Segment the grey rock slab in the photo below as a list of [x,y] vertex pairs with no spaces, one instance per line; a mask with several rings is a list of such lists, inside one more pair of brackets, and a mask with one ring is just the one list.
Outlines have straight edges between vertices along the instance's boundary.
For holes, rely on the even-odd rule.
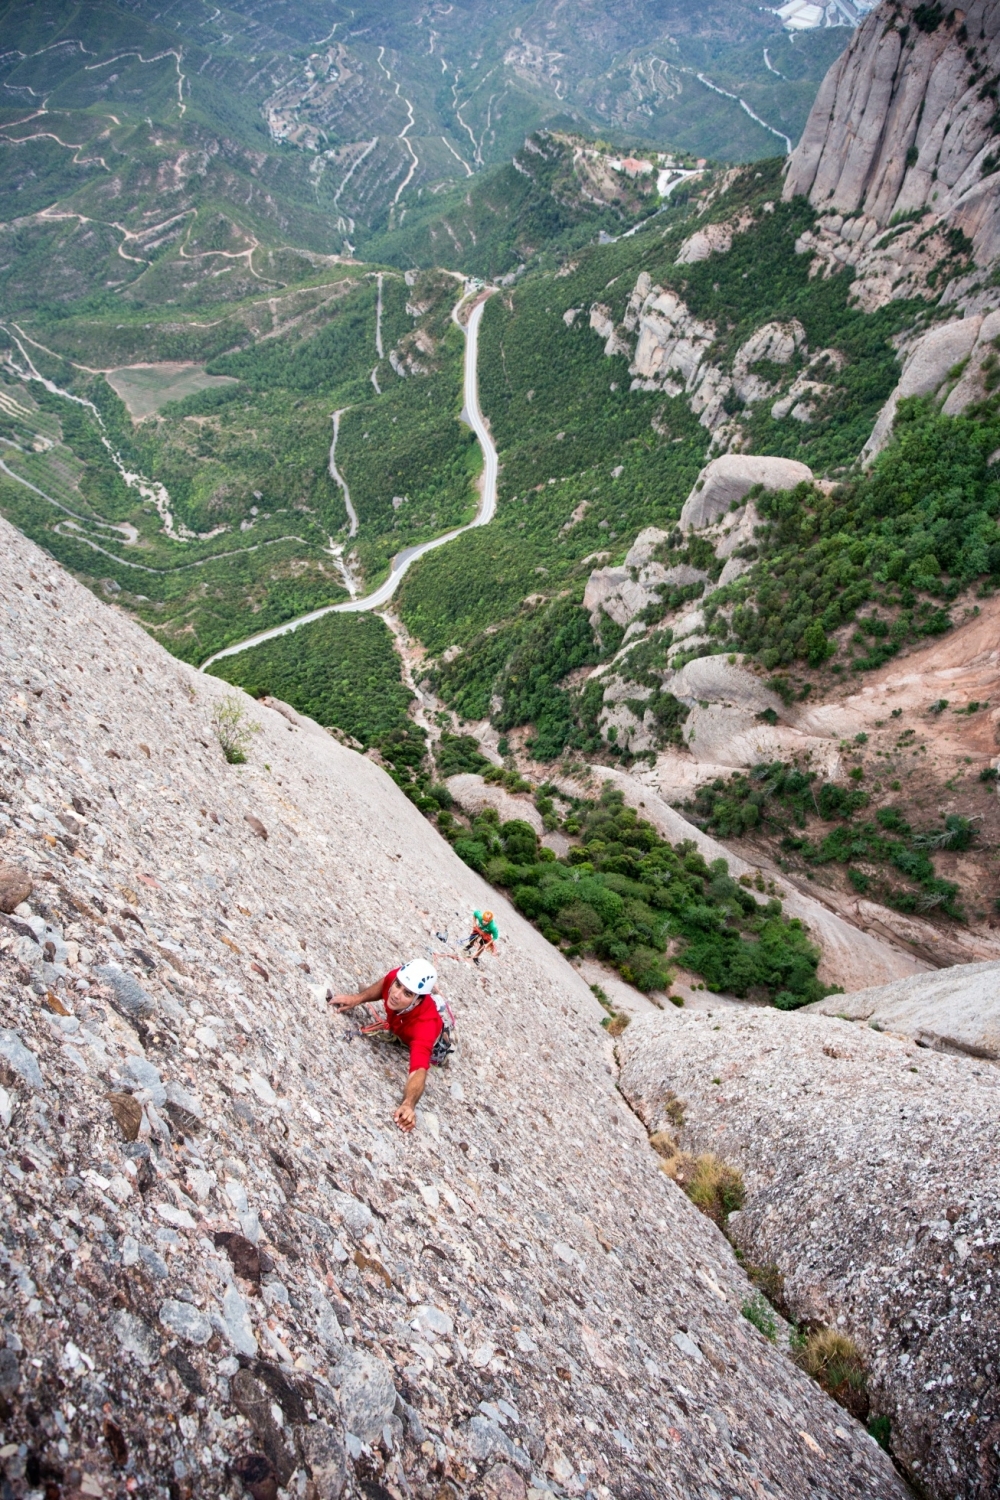
[[124,1352],[133,1355],[144,1365],[148,1366],[157,1361],[159,1357],[159,1340],[152,1328],[140,1317],[123,1309],[112,1314],[109,1322],[111,1328]]
[[197,1345],[203,1345],[212,1337],[213,1329],[208,1317],[190,1304],[167,1298],[159,1308],[159,1320],[169,1331],[188,1342]]
[[348,1349],[342,1355],[334,1375],[335,1383],[339,1384],[341,1414],[345,1429],[364,1442],[377,1441],[385,1424],[393,1414],[398,1398],[389,1366],[381,1361],[359,1351]]
[[31,1088],[40,1090],[44,1088],[44,1080],[35,1054],[25,1046],[17,1031],[3,1028],[0,1032],[0,1058],[4,1059],[13,1071]]
[[[22,1385],[4,1418],[4,1446],[38,1441],[24,1413],[29,1398],[42,1405],[53,1370],[71,1371],[77,1411],[59,1464],[91,1475],[107,1496],[122,1478],[104,1441],[84,1447],[79,1432],[99,1434],[109,1380],[129,1387],[112,1419],[144,1471],[213,1496],[227,1464],[232,1473],[300,1488],[290,1479],[308,1461],[303,1444],[323,1421],[360,1459],[366,1444],[392,1451],[413,1494],[440,1487],[439,1465],[483,1398],[497,1415],[492,1427],[546,1463],[545,1435],[558,1432],[562,1452],[548,1472],[567,1493],[583,1471],[616,1495],[634,1487],[636,1472],[652,1495],[742,1495],[753,1476],[779,1500],[795,1500],[821,1487],[827,1500],[899,1500],[901,1488],[888,1459],[851,1419],[740,1317],[750,1285],[717,1231],[660,1171],[636,1119],[619,1104],[597,1005],[584,981],[501,894],[472,872],[378,765],[319,730],[297,733],[268,709],[246,766],[226,767],[209,728],[214,704],[234,690],[170,657],[124,612],[112,612],[0,518],[0,667],[5,681],[44,665],[70,677],[72,700],[48,694],[4,719],[3,816],[36,826],[27,804],[88,802],[106,842],[87,841],[88,861],[25,835],[34,884],[48,894],[62,886],[76,904],[67,940],[92,953],[103,980],[78,1004],[83,1028],[101,1036],[108,1061],[96,1077],[64,1064],[64,1042],[36,1015],[15,973],[18,959],[0,950],[0,1025],[16,1029],[44,1076],[59,1078],[58,1115],[7,1082],[18,1154],[37,1164],[21,1181],[0,1173],[5,1276],[4,1344],[17,1357]],[[330,1014],[324,992],[358,990],[404,956],[432,958],[462,1041],[455,1075],[431,1074],[422,1130],[402,1137],[391,1122],[405,1079],[405,1054]],[[166,1135],[167,1104],[146,1106],[140,1138],[128,1144],[106,1097],[127,1056],[138,1052],[126,1009],[102,976],[114,954],[119,978],[131,964],[106,923],[132,887],[151,955],[168,941],[181,949],[187,974],[164,962],[147,982],[158,1019],[147,1060],[170,1082],[198,1097],[205,1113],[203,1128]],[[475,968],[454,947],[474,909],[496,910],[504,934],[503,964]],[[497,1473],[531,1474],[498,1449],[455,1494],[523,1500]],[[221,1339],[195,1346],[158,1321],[165,1299],[196,1309],[172,1314],[185,1328],[199,1313]],[[244,1238],[222,1185],[238,1179],[258,1213],[261,1246]],[[170,1402],[182,1404],[181,1387],[203,1406],[173,1424],[147,1420],[165,1399],[160,1377],[169,1368]],[[662,1411],[674,1399],[649,1368],[677,1372],[686,1409],[667,1414],[676,1434],[659,1447]],[[420,1308],[434,1307],[453,1323],[454,1337],[410,1327]],[[350,1231],[328,1195],[333,1181],[352,1202],[341,1206],[368,1243],[356,1262]],[[701,1364],[679,1352],[669,1335],[683,1326],[704,1351]],[[192,1039],[200,1026],[224,1043],[208,1059]],[[139,1245],[154,1247],[171,1279],[152,1276]],[[579,1346],[585,1318],[591,1348],[605,1360],[600,1395],[593,1357]],[[251,808],[271,833],[253,838],[242,815]],[[585,1269],[558,1261],[555,1243],[578,1252]],[[975,1263],[975,1234],[950,1248]],[[725,1410],[733,1451],[709,1416]],[[50,591],[14,588],[32,570]],[[316,1420],[300,1420],[293,1387]],[[266,997],[250,958],[270,974]],[[396,1405],[395,1386],[421,1420]]]
[[110,964],[94,965],[93,973],[112,990],[118,1007],[127,1019],[148,1019],[156,1014],[157,1004],[135,977],[116,965]]
[[808,1012],[878,1022],[884,1029],[911,1037],[923,1046],[996,1060],[1000,1058],[1000,961],[955,966],[828,998],[805,1008]]
[[257,1341],[254,1335],[248,1306],[235,1286],[229,1286],[224,1293],[223,1302],[223,1319],[227,1337],[238,1354],[252,1355],[257,1352]]
[[[820,1014],[714,1008],[708,1012],[637,1018],[618,1042],[622,1092],[650,1129],[670,1129],[681,1149],[693,1155],[710,1151],[743,1172],[746,1204],[729,1218],[729,1233],[749,1263],[775,1266],[784,1278],[783,1297],[796,1321],[836,1328],[853,1339],[865,1361],[872,1412],[890,1418],[894,1453],[924,1492],[939,1498],[954,1494],[954,1473],[987,1473],[1000,1414],[1000,1389],[982,1375],[992,1367],[1000,1340],[1000,1305],[993,1293],[996,1259],[1000,1251],[1000,1069],[972,1057],[942,1055],[866,1025]],[[701,1328],[673,1332],[674,1347],[700,1365],[707,1351]],[[670,1100],[681,1100],[685,1124],[678,1130],[667,1113]],[[955,1421],[960,1412],[976,1412],[976,1421]],[[872,991],[857,1009],[871,1013]]]

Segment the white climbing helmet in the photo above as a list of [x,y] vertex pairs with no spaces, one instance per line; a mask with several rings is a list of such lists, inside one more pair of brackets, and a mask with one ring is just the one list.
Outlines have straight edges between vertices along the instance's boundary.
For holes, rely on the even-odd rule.
[[397,978],[398,982],[411,994],[426,995],[431,992],[437,980],[436,970],[427,961],[415,960],[409,962],[398,971]]

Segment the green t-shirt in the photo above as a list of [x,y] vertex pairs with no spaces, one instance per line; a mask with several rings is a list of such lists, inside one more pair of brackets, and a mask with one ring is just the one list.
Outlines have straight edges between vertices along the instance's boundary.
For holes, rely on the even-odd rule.
[[489,934],[494,940],[498,940],[499,934],[495,920],[491,918],[488,923],[484,923],[482,919],[482,913],[479,911],[474,911],[474,918],[475,924],[483,931]]

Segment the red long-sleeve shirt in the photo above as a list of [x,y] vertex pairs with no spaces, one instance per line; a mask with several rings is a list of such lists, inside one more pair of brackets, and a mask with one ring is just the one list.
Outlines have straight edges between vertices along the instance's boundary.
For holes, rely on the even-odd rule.
[[387,1002],[390,990],[399,972],[398,967],[385,976],[382,983],[382,998],[385,1003],[387,1028],[408,1045],[410,1050],[409,1069],[411,1073],[417,1070],[429,1068],[433,1048],[443,1029],[443,1023],[433,998],[429,994],[422,997],[417,1005],[404,1013],[396,1013],[389,1008]]

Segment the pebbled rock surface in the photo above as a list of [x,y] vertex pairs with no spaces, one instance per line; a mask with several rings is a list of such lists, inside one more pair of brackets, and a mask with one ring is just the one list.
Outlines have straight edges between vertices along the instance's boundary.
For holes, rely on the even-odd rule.
[[[670,1128],[686,1152],[713,1152],[743,1171],[747,1193],[745,1207],[728,1219],[732,1237],[751,1264],[776,1266],[784,1278],[784,1302],[794,1318],[838,1327],[854,1339],[866,1361],[872,1411],[890,1418],[893,1452],[922,1492],[939,1500],[986,1500],[1000,1488],[1000,1397],[995,1374],[1000,1353],[1000,1297],[996,1283],[1000,1245],[1000,1181],[995,1170],[1000,1141],[1000,1071],[989,1063],[937,1055],[906,1041],[845,1021],[819,1016],[719,1007],[709,1012],[675,1013],[637,1018],[619,1040],[623,1092],[651,1129]],[[666,1116],[669,1097],[683,1101],[684,1126],[676,1132]]]
[[[449,849],[380,769],[314,726],[254,705],[261,726],[247,766],[227,767],[210,734],[212,706],[230,690],[169,658],[135,623],[97,601],[0,520],[0,851],[35,884],[30,903],[0,920],[0,1281],[0,1482],[5,1496],[276,1496],[527,1496],[770,1496],[901,1497],[900,1480],[875,1444],[739,1314],[749,1286],[722,1237],[659,1171],[640,1125],[619,1098],[598,1006],[580,977]],[[455,1065],[433,1074],[411,1138],[392,1129],[406,1056],[326,1011],[325,987],[357,987],[403,956],[433,955],[459,1023]],[[458,932],[487,900],[507,937],[503,962],[475,971],[436,933]]]

